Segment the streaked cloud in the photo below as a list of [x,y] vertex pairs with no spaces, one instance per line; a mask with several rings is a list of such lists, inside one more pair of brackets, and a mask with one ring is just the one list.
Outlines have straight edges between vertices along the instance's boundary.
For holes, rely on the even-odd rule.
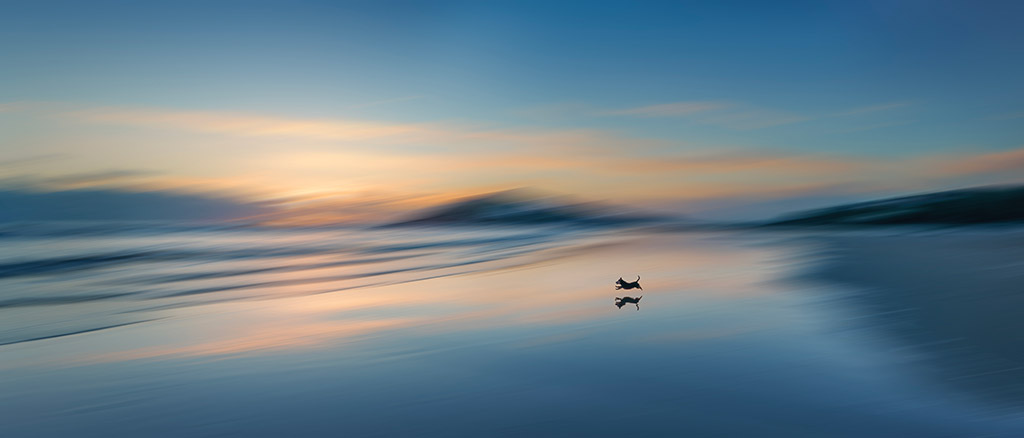
[[890,102],[881,104],[859,107],[835,113],[831,116],[838,117],[851,116],[886,111],[898,108],[906,107],[912,104],[909,102]]
[[606,111],[598,114],[607,115],[633,116],[642,117],[670,117],[687,116],[699,113],[725,109],[735,105],[724,101],[684,101],[618,110]]
[[892,127],[904,126],[916,123],[918,120],[900,120],[896,121],[884,122],[852,127],[834,131],[836,133],[846,133],[859,132]]
[[31,166],[53,161],[61,158],[61,154],[37,154],[18,158],[13,158],[0,160],[0,171],[5,170],[3,169],[21,168],[25,166]]
[[718,174],[738,172],[751,172],[789,174],[800,173],[815,174],[851,170],[863,164],[857,160],[781,154],[771,154],[749,151],[736,151],[729,153],[677,154],[650,156],[584,156],[580,157],[566,156],[521,156],[513,155],[493,157],[489,159],[464,163],[465,166],[501,167],[506,166],[511,167],[541,169],[570,169],[575,168],[603,174],[615,172],[636,173],[669,173],[684,172],[690,174]]
[[697,119],[699,123],[718,126],[738,130],[749,130],[765,128],[802,122],[811,118],[786,111],[754,108],[752,109],[741,109],[708,115]]
[[826,118],[854,116],[885,111],[908,106],[910,102],[891,102],[843,110],[832,113],[809,115],[743,103],[720,100],[711,101],[683,101],[616,110],[594,112],[598,115],[611,116],[626,116],[652,118],[684,118],[696,123],[716,126],[736,130],[751,130],[791,124],[807,121]]
[[153,175],[153,173],[136,170],[112,170],[105,171],[66,175],[47,179],[41,181],[44,185],[61,187],[63,189],[71,189],[83,187],[95,187],[136,181],[141,178]]
[[940,158],[938,167],[941,171],[955,174],[1009,173],[1020,176],[1024,176],[1024,146],[1018,149],[974,155],[944,157]]
[[348,120],[321,120],[299,119],[231,113],[132,108],[94,108],[68,112],[63,115],[87,122],[115,124],[218,133],[249,137],[271,136],[305,138],[320,140],[344,140],[348,141],[430,135],[435,128],[418,124],[395,124]]
[[350,105],[349,109],[357,109],[391,104],[405,102],[422,99],[426,97],[425,95],[414,95],[410,96],[406,96],[372,101],[358,104]]
[[68,110],[64,105],[49,111],[50,115],[84,122],[229,135],[243,137],[287,138],[337,143],[430,145],[439,146],[471,146],[470,152],[486,147],[499,149],[520,148],[574,151],[618,148],[623,146],[644,147],[665,143],[656,139],[625,138],[613,132],[589,129],[538,129],[526,127],[501,128],[480,124],[458,123],[413,123],[376,121],[340,118],[322,119],[304,119],[233,112],[199,111],[186,111],[152,108],[127,108],[109,107]]
[[[40,120],[36,144],[46,144],[59,153],[44,161],[8,157],[9,166],[0,165],[0,179],[54,191],[94,187],[140,191],[167,191],[231,197],[333,217],[368,218],[410,208],[420,208],[458,196],[527,185],[592,198],[625,198],[641,201],[780,196],[832,187],[847,187],[855,191],[926,187],[959,182],[993,183],[1010,180],[1018,169],[1023,170],[1021,150],[927,154],[894,157],[883,154],[853,155],[831,152],[810,153],[791,150],[730,146],[638,137],[610,130],[565,128],[561,129],[448,122],[412,123],[342,118],[315,119],[224,111],[190,111],[159,108],[89,107],[68,104],[18,103],[16,108]],[[805,120],[799,115],[738,105],[697,111],[698,105],[679,105],[660,110],[665,114],[693,112],[680,118],[737,129],[754,129]],[[887,104],[847,111],[852,114],[867,114],[905,105]],[[42,136],[62,129],[63,137]],[[110,130],[107,126],[132,128]]]
[[800,122],[808,119],[807,117],[781,110],[761,108],[753,105],[726,101],[681,101],[626,109],[598,112],[597,115],[638,117],[651,118],[684,118],[696,123],[717,126],[737,130],[750,130]]

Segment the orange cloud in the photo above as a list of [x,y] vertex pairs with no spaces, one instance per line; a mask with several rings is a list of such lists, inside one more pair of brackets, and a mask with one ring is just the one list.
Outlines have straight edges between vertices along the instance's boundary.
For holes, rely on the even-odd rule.
[[717,126],[738,130],[750,130],[795,123],[815,119],[852,116],[890,110],[911,105],[906,102],[893,102],[855,108],[830,114],[807,116],[777,109],[762,108],[751,105],[724,101],[684,101],[595,113],[599,115],[630,116],[655,118],[662,117],[686,117],[697,123]]
[[[23,163],[0,167],[0,177],[57,189],[78,188],[101,185],[139,190],[170,190],[227,195],[304,209],[312,216],[328,218],[369,216],[428,204],[489,189],[531,186],[590,197],[628,198],[633,200],[696,199],[719,197],[779,196],[827,187],[845,187],[850,191],[886,188],[905,189],[932,186],[951,181],[1001,182],[1024,168],[1024,149],[1003,152],[924,155],[900,159],[748,150],[657,139],[630,137],[615,132],[590,129],[542,129],[443,123],[408,123],[343,119],[307,119],[213,111],[186,111],[151,108],[77,108],[67,104],[15,103],[3,105],[5,111],[22,111],[47,118],[46,132],[56,131],[53,121],[77,121],[66,126],[60,166],[47,162],[29,168]],[[681,115],[740,129],[795,122],[800,116],[715,101],[673,103],[616,111],[622,115]],[[95,130],[85,125],[108,124],[168,130],[154,134],[132,130]],[[902,107],[901,102],[854,109],[837,115],[854,115]]]
[[245,137],[270,137],[304,139],[317,141],[357,143],[365,146],[363,150],[380,151],[369,146],[376,144],[399,144],[425,146],[439,146],[442,150],[449,146],[471,146],[459,151],[471,153],[482,148],[502,148],[520,150],[558,150],[566,152],[594,151],[600,149],[607,151],[625,147],[645,147],[664,144],[666,142],[651,139],[625,138],[611,132],[581,129],[560,129],[546,130],[525,128],[497,129],[481,126],[433,123],[406,123],[369,121],[349,119],[300,119],[239,113],[202,111],[181,111],[145,108],[91,108],[56,112],[60,115],[80,121],[196,132],[213,133]]
[[1018,175],[1024,175],[1024,148],[971,156],[963,156],[942,158],[937,166],[940,171],[956,174],[999,173],[1012,172]]

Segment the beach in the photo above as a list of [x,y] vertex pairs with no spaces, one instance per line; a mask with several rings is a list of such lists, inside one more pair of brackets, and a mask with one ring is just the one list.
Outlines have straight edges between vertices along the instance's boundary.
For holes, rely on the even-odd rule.
[[[1024,431],[1014,384],[1020,381],[1016,312],[1022,278],[1021,233],[889,230],[884,232],[768,231],[673,232],[545,227],[365,229],[313,229],[215,228],[87,230],[6,233],[0,265],[0,435],[5,437],[214,436],[512,436],[619,435],[912,437],[1020,436]],[[643,290],[616,290],[613,281],[639,277]],[[614,306],[615,297],[643,295],[639,305]]]
[[886,236],[832,236],[822,240],[822,255],[831,261],[823,264],[809,277],[829,283],[845,284],[852,289],[841,301],[857,309],[862,316],[859,323],[926,359],[919,360],[928,366],[922,371],[943,384],[963,390],[982,400],[1002,405],[1010,413],[1020,409],[1024,400],[1024,352],[1019,334],[1024,328],[1020,315],[1024,305],[1024,233],[999,228],[990,230],[980,229],[955,232],[949,231],[899,234]]

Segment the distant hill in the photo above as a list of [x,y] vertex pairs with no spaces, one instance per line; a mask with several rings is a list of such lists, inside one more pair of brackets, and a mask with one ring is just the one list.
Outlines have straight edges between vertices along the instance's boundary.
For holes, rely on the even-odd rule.
[[1024,223],[1024,186],[990,187],[965,189],[857,203],[800,213],[772,222],[767,225],[891,225],[914,224],[958,225],[1009,223]]
[[512,190],[468,198],[423,211],[406,220],[391,224],[391,226],[414,225],[531,225],[554,224],[597,226],[613,226],[661,223],[678,220],[673,218],[617,209],[610,206],[591,203],[564,203],[550,197],[543,197],[521,190]]

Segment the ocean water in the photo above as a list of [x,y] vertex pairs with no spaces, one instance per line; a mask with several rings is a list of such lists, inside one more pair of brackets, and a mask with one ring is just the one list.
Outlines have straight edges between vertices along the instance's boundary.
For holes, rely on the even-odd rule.
[[[277,229],[240,227],[94,223],[11,225],[0,228],[0,437],[366,436],[652,436],[909,437],[1024,436],[1019,410],[943,381],[921,339],[909,340],[879,327],[877,311],[858,304],[849,282],[810,281],[829,255],[829,240],[795,233],[669,233],[529,227],[497,228],[395,228]],[[613,283],[620,276],[632,282],[639,274],[644,291],[615,290]],[[643,295],[639,305],[614,306],[615,297]]]

